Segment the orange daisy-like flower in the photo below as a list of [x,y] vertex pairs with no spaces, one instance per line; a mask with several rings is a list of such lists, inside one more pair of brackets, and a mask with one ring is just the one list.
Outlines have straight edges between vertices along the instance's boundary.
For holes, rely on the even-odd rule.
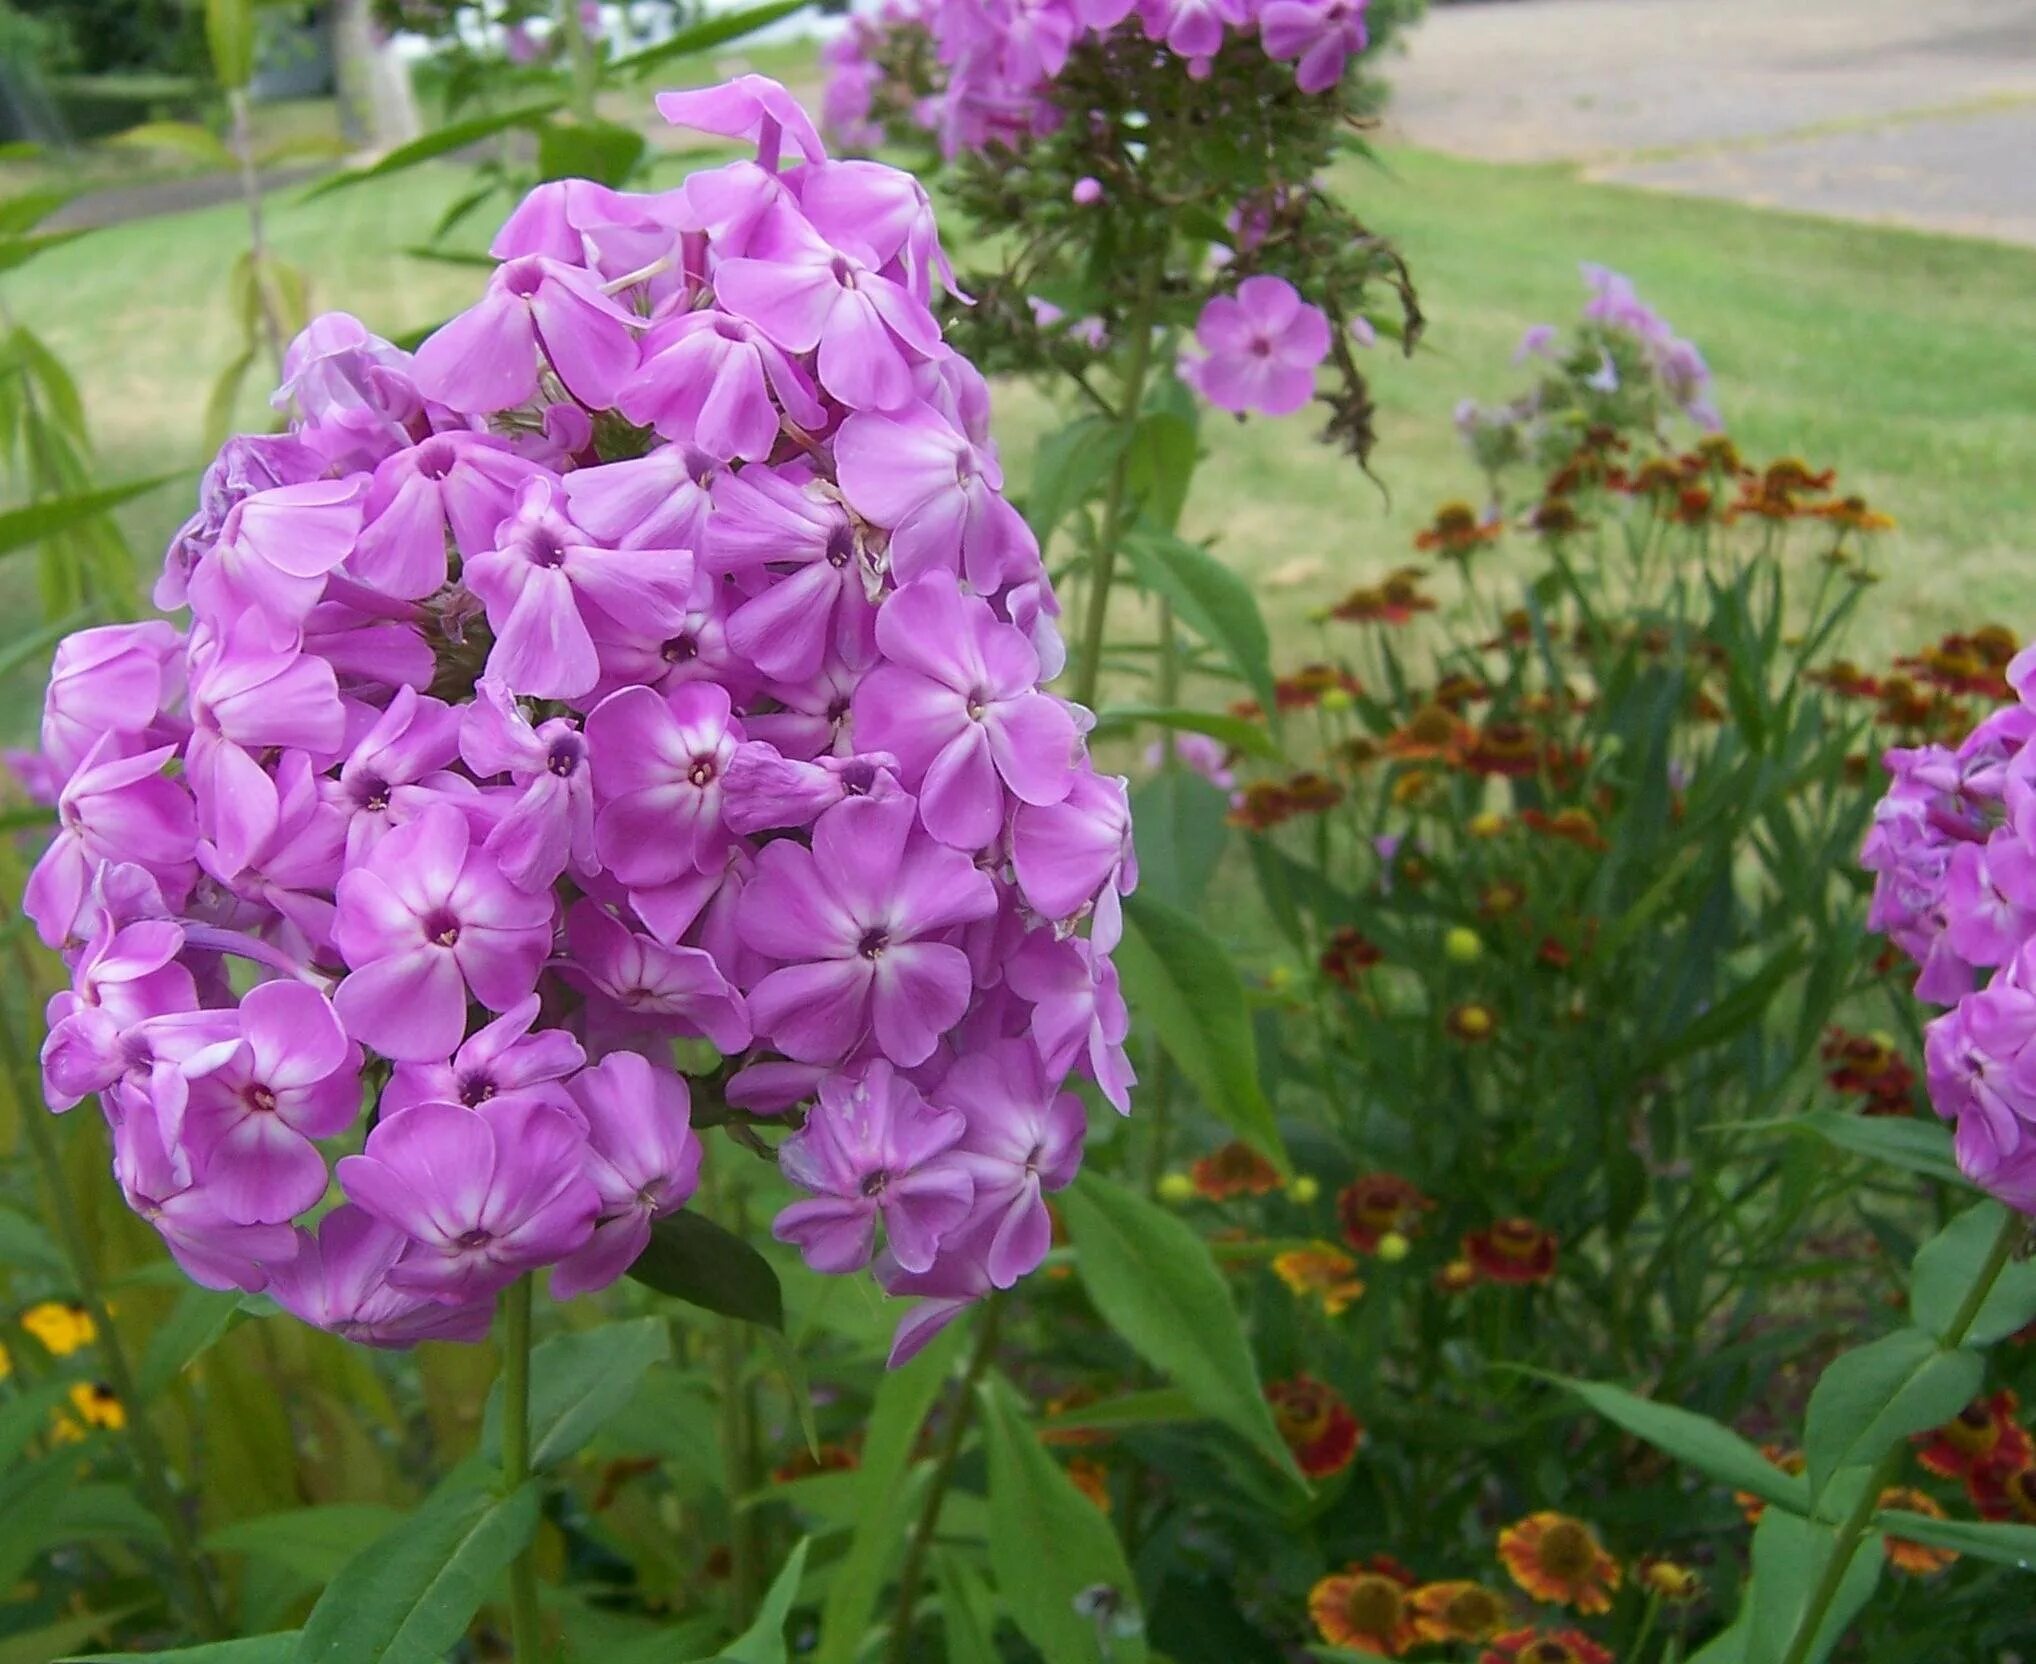
[[1623,1577],[1618,1562],[1608,1554],[1588,1523],[1555,1511],[1539,1511],[1501,1531],[1497,1543],[1499,1556],[1516,1583],[1537,1600],[1567,1605],[1588,1616],[1607,1612]]
[[1317,662],[1305,665],[1289,675],[1275,680],[1274,687],[1278,708],[1284,711],[1312,708],[1333,692],[1353,699],[1362,692],[1361,684],[1347,672],[1336,666]]
[[[1806,1470],[1806,1458],[1803,1452],[1772,1443],[1762,1444],[1761,1453],[1769,1463],[1785,1474],[1800,1475]],[[1764,1499],[1749,1492],[1735,1491],[1734,1501],[1749,1524],[1757,1524],[1768,1505]]]
[[[1891,1536],[1886,1539],[1887,1563],[1905,1575],[1927,1577],[1940,1573],[1959,1558],[1956,1551],[1929,1546]],[[1881,1509],[1898,1510],[1938,1519],[1946,1518],[1944,1509],[1926,1493],[1910,1487],[1889,1487],[1881,1492],[1877,1503]]]
[[1484,1641],[1496,1636],[1506,1621],[1507,1605],[1501,1594],[1468,1579],[1429,1583],[1414,1590],[1409,1602],[1418,1636],[1423,1642]]
[[1849,660],[1840,658],[1823,667],[1806,673],[1806,679],[1844,699],[1874,699],[1879,693],[1879,680]]
[[1378,584],[1354,588],[1331,611],[1331,616],[1344,622],[1379,623],[1396,626],[1407,624],[1417,614],[1435,610],[1437,602],[1420,589],[1423,568],[1411,566],[1395,570]]
[[1966,1478],[1967,1494],[1983,1519],[2036,1524],[2036,1464],[2018,1467],[1988,1466],[1975,1469]]
[[1561,808],[1551,814],[1536,808],[1522,809],[1520,816],[1521,822],[1532,830],[1547,836],[1572,843],[1586,850],[1601,852],[1608,847],[1590,811],[1579,806]]
[[1459,500],[1445,503],[1438,508],[1429,526],[1418,532],[1413,542],[1418,550],[1439,552],[1448,557],[1461,560],[1502,535],[1503,525],[1495,520],[1481,520],[1474,508],[1468,503]]
[[1430,696],[1430,702],[1451,711],[1460,711],[1469,704],[1487,699],[1491,696],[1491,690],[1475,676],[1463,671],[1451,671],[1440,678]]
[[1480,916],[1489,919],[1503,917],[1517,911],[1526,901],[1527,893],[1524,885],[1512,879],[1500,879],[1485,885],[1479,893],[1478,910]]
[[104,1383],[80,1381],[70,1386],[65,1402],[69,1409],[56,1409],[52,1414],[51,1437],[57,1444],[81,1443],[94,1430],[119,1432],[127,1426],[126,1408],[112,1387]]
[[2036,1457],[2029,1434],[2016,1422],[2020,1402],[2012,1390],[2004,1389],[1971,1403],[1950,1422],[1916,1439],[1918,1463],[1927,1471],[1944,1478],[1965,1479],[1977,1469],[1988,1466],[2011,1470],[2027,1467]]
[[1472,732],[1463,756],[1464,766],[1471,772],[1485,776],[1520,777],[1532,774],[1539,768],[1545,749],[1541,737],[1525,724],[1508,720],[1491,722]]
[[1313,771],[1294,774],[1283,786],[1287,801],[1295,813],[1325,813],[1338,805],[1344,797],[1343,787],[1327,777]]
[[1395,1174],[1382,1172],[1360,1176],[1339,1192],[1336,1209],[1345,1242],[1362,1254],[1376,1253],[1382,1238],[1391,1233],[1407,1239],[1419,1234],[1422,1215],[1434,1209],[1437,1204],[1410,1181]]
[[1862,1113],[1870,1115],[1908,1115],[1913,1107],[1914,1072],[1887,1035],[1857,1034],[1835,1027],[1829,1030],[1819,1052],[1828,1065],[1826,1081],[1834,1090],[1863,1098]]
[[1101,1512],[1107,1514],[1112,1511],[1112,1501],[1108,1485],[1106,1468],[1098,1461],[1083,1457],[1069,1458],[1066,1468],[1067,1475],[1081,1493]]
[[1316,1243],[1305,1248],[1290,1250],[1275,1255],[1271,1263],[1273,1271],[1294,1295],[1319,1297],[1325,1315],[1338,1317],[1364,1293],[1364,1283],[1356,1276],[1357,1260],[1326,1243]]
[[1265,1393],[1279,1431],[1306,1477],[1322,1478],[1348,1467],[1364,1434],[1361,1425],[1338,1394],[1325,1384],[1305,1374],[1267,1384]]
[[1380,1557],[1367,1566],[1356,1566],[1318,1581],[1311,1590],[1308,1601],[1310,1615],[1323,1639],[1333,1646],[1367,1651],[1388,1658],[1396,1658],[1421,1639],[1413,1614],[1408,1592],[1414,1578],[1395,1564]]
[[1462,756],[1470,731],[1460,718],[1444,705],[1429,703],[1418,708],[1407,720],[1384,739],[1382,749],[1387,756],[1403,761],[1429,761],[1453,764]]
[[1262,1156],[1241,1141],[1233,1141],[1191,1164],[1190,1175],[1196,1191],[1206,1199],[1220,1201],[1242,1195],[1261,1196],[1278,1189],[1282,1182],[1278,1171]]
[[1250,831],[1270,831],[1294,817],[1299,811],[1280,782],[1255,781],[1247,784],[1236,795],[1226,813],[1228,824]]
[[1862,496],[1853,494],[1817,506],[1812,512],[1819,517],[1849,530],[1870,533],[1893,529],[1897,523],[1893,517],[1870,507]]
[[1613,1654],[1576,1629],[1549,1630],[1524,1628],[1498,1636],[1480,1658],[1480,1664],[1614,1664]]
[[1478,1279],[1477,1268],[1469,1259],[1459,1258],[1446,1263],[1435,1272],[1432,1279],[1434,1287],[1440,1292],[1446,1294],[1460,1294],[1474,1287]]
[[1343,987],[1354,987],[1359,977],[1382,960],[1384,952],[1354,927],[1344,926],[1333,932],[1319,957],[1318,963],[1323,975]]
[[1481,1044],[1494,1038],[1500,1025],[1497,1015],[1490,1007],[1477,1002],[1464,1002],[1450,1008],[1444,1019],[1445,1031],[1454,1039],[1467,1044]]
[[1555,1234],[1523,1216],[1497,1220],[1483,1230],[1465,1234],[1462,1240],[1462,1253],[1484,1280],[1502,1284],[1520,1285],[1544,1283],[1552,1279],[1557,1267],[1559,1241]]

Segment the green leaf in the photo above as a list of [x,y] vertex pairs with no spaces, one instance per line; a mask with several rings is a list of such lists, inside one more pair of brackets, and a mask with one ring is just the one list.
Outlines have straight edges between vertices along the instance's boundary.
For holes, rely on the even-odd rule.
[[1258,1076],[1258,1057],[1244,986],[1229,953],[1191,915],[1143,893],[1135,893],[1125,901],[1126,933],[1115,955],[1123,990],[1134,1014],[1147,1022],[1212,1113],[1284,1171],[1290,1170],[1287,1155]]
[[1278,710],[1270,658],[1270,638],[1252,590],[1243,579],[1207,551],[1166,532],[1141,523],[1126,541],[1144,587],[1170,601],[1178,618],[1191,631],[1224,654],[1253,691],[1269,723],[1278,723]]
[[1153,408],[1140,414],[1127,454],[1127,480],[1133,496],[1144,512],[1170,535],[1177,528],[1197,462],[1197,428],[1192,417],[1175,410]]
[[[1967,1209],[1918,1250],[1911,1270],[1910,1313],[1913,1324],[1940,1337],[1946,1332],[1984,1268],[2009,1214],[2000,1204],[1988,1201]],[[1968,1346],[1984,1348],[2014,1334],[2036,1317],[2036,1262],[2010,1259],[2001,1269],[1963,1339]]]
[[0,235],[12,235],[28,231],[79,195],[77,190],[60,187],[47,187],[16,193],[0,200]]
[[747,1631],[708,1660],[700,1660],[697,1664],[790,1664],[784,1630],[802,1583],[809,1540],[800,1540],[766,1594],[756,1618]]
[[1866,1117],[1826,1109],[1814,1111],[1781,1125],[1811,1132],[1839,1148],[1934,1179],[1963,1186],[1968,1184],[1956,1166],[1950,1129],[1936,1123],[1891,1117]]
[[44,1550],[58,1546],[60,1539],[55,1528],[59,1503],[77,1480],[78,1458],[75,1450],[60,1450],[36,1463],[19,1469],[0,1480],[0,1589],[12,1589]]
[[604,122],[571,124],[553,119],[538,128],[538,158],[540,179],[586,178],[613,187],[622,184],[648,148],[645,136],[637,129]]
[[63,1664],[139,1664],[144,1658],[152,1664],[290,1664],[299,1638],[299,1631],[289,1631],[146,1654],[99,1654],[65,1660]]
[[232,429],[235,408],[243,382],[255,363],[258,349],[251,345],[225,364],[210,389],[202,419],[207,447],[214,447],[222,443]]
[[853,1664],[862,1645],[893,1557],[906,1537],[917,1495],[910,1478],[919,1433],[933,1402],[950,1372],[964,1332],[958,1325],[904,1367],[887,1373],[878,1389],[869,1418],[857,1486],[856,1521],[846,1554],[837,1565],[822,1611],[820,1640],[814,1664]]
[[235,170],[240,163],[228,145],[209,129],[192,122],[160,121],[145,123],[113,135],[105,143],[140,150],[173,150],[213,168],[224,170]]
[[1751,1493],[1776,1506],[1807,1514],[1810,1491],[1801,1476],[1788,1474],[1769,1461],[1755,1446],[1719,1423],[1697,1413],[1649,1399],[1608,1384],[1551,1375],[1551,1379],[1584,1401],[1597,1414],[1720,1484]]
[[0,513],[0,557],[22,550],[107,513],[110,509],[174,481],[188,477],[185,471],[179,470],[144,479],[35,503]]
[[1086,416],[1042,436],[1036,446],[1031,479],[1024,500],[1025,517],[1044,554],[1061,522],[1094,494],[1110,471],[1126,440],[1121,425],[1100,416]]
[[1235,1304],[1205,1244],[1180,1218],[1131,1190],[1090,1173],[1060,1196],[1079,1274],[1096,1310],[1143,1358],[1168,1375],[1203,1412],[1233,1428],[1299,1485],[1306,1485],[1267,1404]]
[[205,0],[205,31],[215,79],[224,91],[235,92],[244,89],[252,79],[255,53],[254,0]]
[[403,1523],[400,1511],[381,1504],[335,1503],[273,1513],[233,1522],[208,1534],[203,1543],[209,1553],[240,1554],[283,1567],[313,1585],[322,1586],[334,1579],[355,1555]]
[[479,115],[449,124],[388,152],[370,165],[338,173],[318,183],[306,192],[302,200],[309,201],[370,180],[397,173],[509,130],[533,127],[565,104],[564,97],[551,97],[497,112]]
[[[82,1613],[61,1619],[35,1631],[14,1633],[0,1640],[0,1664],[47,1664],[52,1658],[62,1658],[73,1646],[90,1641],[108,1631],[138,1608],[131,1606],[108,1611]],[[175,1657],[171,1654],[158,1654],[153,1657]]]
[[[670,1357],[669,1333],[664,1319],[649,1317],[551,1337],[531,1353],[531,1462],[536,1470],[550,1469],[578,1451],[630,1402],[647,1371]],[[486,1402],[480,1448],[489,1461],[500,1461],[502,1392],[499,1380]]]
[[1141,890],[1147,900],[1158,899],[1192,914],[1201,908],[1209,883],[1232,837],[1227,820],[1228,800],[1222,791],[1190,769],[1163,770],[1134,786],[1130,796],[1134,841],[1139,865]]
[[0,1207],[0,1264],[11,1268],[38,1271],[61,1276],[69,1275],[67,1262],[43,1227],[23,1214],[12,1209]]
[[782,1293],[776,1272],[754,1247],[697,1212],[681,1211],[656,1220],[647,1247],[630,1268],[628,1276],[657,1291],[703,1309],[782,1332],[784,1326]]
[[[1810,1600],[1837,1548],[1837,1533],[1832,1527],[1771,1508],[1756,1527],[1751,1551],[1752,1577],[1742,1599],[1750,1615],[1743,1653],[1744,1664],[1779,1664],[1807,1613]],[[1817,1633],[1799,1664],[1822,1664],[1873,1593],[1883,1565],[1884,1551],[1880,1538],[1869,1535],[1855,1550]]]
[[67,1399],[71,1383],[62,1379],[41,1383],[7,1398],[0,1406],[0,1470],[10,1466],[31,1441],[49,1430],[51,1413]]
[[224,1334],[240,1313],[240,1297],[191,1286],[181,1293],[168,1318],[151,1334],[140,1364],[138,1389],[143,1400],[151,1400],[167,1389],[183,1370]]
[[1188,1394],[1174,1387],[1125,1394],[1080,1405],[1041,1420],[1041,1431],[1084,1430],[1119,1430],[1197,1420],[1202,1414]]
[[1874,1525],[1890,1539],[1900,1539],[2026,1570],[2036,1568],[2036,1525],[1944,1519],[1900,1510],[1882,1510],[1875,1515]]
[[506,1497],[465,1485],[441,1490],[401,1524],[351,1559],[325,1590],[306,1620],[291,1664],[436,1664],[461,1639],[504,1569],[530,1539],[537,1526],[540,1482],[532,1479]]
[[1134,703],[1112,705],[1098,712],[1093,734],[1100,736],[1133,729],[1140,724],[1149,724],[1177,731],[1198,733],[1213,738],[1234,750],[1261,759],[1279,759],[1284,753],[1260,723],[1225,712],[1207,712]]
[[[1029,1641],[1053,1664],[1138,1664],[1147,1656],[1136,1587],[1111,1524],[1038,1443],[1012,1390],[997,1379],[979,1385],[989,1469],[989,1554],[996,1585],[1013,1619]],[[1107,1629],[1087,1611],[1102,1592],[1119,1608],[1118,1625]]]
[[87,234],[82,228],[61,231],[17,234],[0,234],[0,272],[8,271],[25,264],[39,254],[77,239]]
[[1946,1351],[1930,1333],[1910,1326],[1841,1356],[1828,1366],[1810,1394],[1805,1431],[1807,1470],[1813,1501],[1840,1469],[1871,1464],[1905,1437],[1949,1422],[1976,1395],[1985,1371],[1981,1355],[1966,1348]]
[[1002,1664],[994,1639],[995,1627],[994,1602],[980,1575],[961,1555],[939,1551],[932,1557],[946,1645],[945,1664]]
[[678,32],[658,44],[613,60],[608,67],[611,75],[641,73],[680,58],[707,52],[760,30],[806,9],[814,0],[773,0],[769,3],[711,17]]
[[165,1526],[127,1486],[113,1483],[74,1483],[57,1504],[54,1528],[62,1541],[112,1540],[167,1549],[169,1541]]

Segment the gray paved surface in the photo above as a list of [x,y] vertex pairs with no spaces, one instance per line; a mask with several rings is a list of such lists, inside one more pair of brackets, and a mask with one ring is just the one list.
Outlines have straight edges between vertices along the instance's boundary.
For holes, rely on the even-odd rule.
[[2036,244],[2036,0],[1512,0],[1436,9],[1412,34],[1406,58],[1392,67],[1395,130],[1418,144],[1499,161],[1580,161],[1592,177]]

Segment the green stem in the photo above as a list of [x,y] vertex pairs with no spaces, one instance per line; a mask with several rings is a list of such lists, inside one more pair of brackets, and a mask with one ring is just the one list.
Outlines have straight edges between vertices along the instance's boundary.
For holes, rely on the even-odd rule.
[[127,1414],[127,1429],[146,1503],[162,1523],[195,1629],[204,1640],[222,1639],[228,1632],[207,1572],[195,1549],[195,1531],[178,1504],[170,1481],[168,1464],[101,1285],[91,1244],[70,1192],[53,1130],[37,1104],[40,1091],[16,1042],[11,1012],[0,1016],[0,1050],[15,1086],[21,1119],[43,1177],[55,1223],[79,1301],[91,1316],[107,1378]]
[[259,324],[278,378],[282,378],[286,330],[277,314],[276,299],[270,283],[269,255],[264,223],[261,182],[254,152],[251,109],[246,90],[234,89],[227,94],[232,123],[232,148],[239,163],[242,194],[248,222],[252,281]]
[[[1786,1652],[1782,1655],[1781,1664],[1805,1664],[1860,1543],[1869,1528],[1882,1492],[1898,1474],[1904,1447],[1899,1444],[1882,1456],[1838,1531],[1832,1552]],[[1999,1276],[2028,1231],[2028,1220],[2012,1210],[2007,1216],[1989,1254],[1948,1326],[1937,1339],[1940,1349],[1948,1353],[1959,1349]]]
[[[506,1490],[513,1493],[530,1478],[530,1366],[533,1293],[531,1277],[526,1274],[505,1290],[502,1298],[504,1407],[502,1445],[502,1463]],[[516,1664],[534,1664],[541,1657],[542,1634],[534,1545],[526,1545],[513,1560],[510,1571],[512,1656]]]
[[1126,326],[1130,332],[1130,347],[1117,411],[1119,431],[1116,454],[1106,490],[1083,616],[1083,632],[1073,696],[1076,703],[1093,708],[1099,680],[1108,606],[1120,546],[1126,528],[1132,441],[1141,412],[1151,361],[1158,284],[1166,261],[1167,245],[1163,242],[1147,263],[1140,294]]
[[559,0],[558,17],[567,46],[571,75],[569,104],[576,119],[583,124],[590,124],[597,120],[596,102],[600,76],[600,68],[592,41],[588,38],[581,14],[579,0]]
[[1627,1654],[1637,1664],[1643,1659],[1645,1647],[1653,1632],[1658,1618],[1662,1598],[1658,1592],[1650,1591],[1636,1636]]
[[1003,1304],[1001,1295],[992,1294],[978,1315],[975,1342],[934,1461],[927,1492],[900,1568],[896,1601],[885,1656],[885,1664],[903,1664],[907,1657],[918,1591],[954,1469],[974,1413],[976,1390],[994,1353]]

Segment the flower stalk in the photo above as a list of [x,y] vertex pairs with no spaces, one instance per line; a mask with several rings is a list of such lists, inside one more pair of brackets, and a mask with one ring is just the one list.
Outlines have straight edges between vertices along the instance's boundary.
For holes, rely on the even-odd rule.
[[[1881,1457],[1838,1531],[1833,1550],[1780,1664],[1805,1664],[1854,1557],[1871,1524],[1882,1493],[1895,1477],[1905,1449],[1900,1443]],[[1938,1343],[1944,1352],[1960,1348],[1995,1284],[2029,1229],[2026,1217],[2010,1210],[1988,1255]]]
[[[525,1274],[508,1287],[501,1297],[503,1328],[503,1409],[502,1462],[505,1492],[513,1493],[530,1479],[530,1385],[533,1296],[531,1275]],[[542,1638],[533,1543],[524,1545],[510,1567],[510,1606],[512,1651],[515,1664],[533,1664],[541,1655]]]

